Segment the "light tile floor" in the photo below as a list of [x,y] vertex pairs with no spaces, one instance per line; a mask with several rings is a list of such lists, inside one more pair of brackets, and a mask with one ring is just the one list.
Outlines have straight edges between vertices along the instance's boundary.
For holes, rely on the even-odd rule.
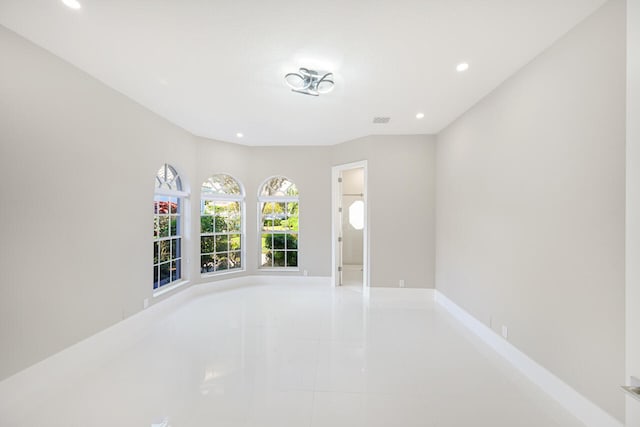
[[28,402],[18,402],[0,416],[1,427],[88,427],[95,426],[196,427],[212,426],[309,427],[409,426],[432,427],[576,427],[583,426],[430,300],[402,290],[372,290],[370,297],[346,288],[335,289],[317,285],[292,284],[249,287],[202,295],[165,314],[135,340],[97,363],[78,376],[46,385],[46,392]]

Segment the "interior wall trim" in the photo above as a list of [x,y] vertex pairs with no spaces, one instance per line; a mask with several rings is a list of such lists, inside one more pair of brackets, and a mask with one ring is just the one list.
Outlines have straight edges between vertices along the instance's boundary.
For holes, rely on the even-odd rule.
[[438,290],[435,290],[435,301],[466,327],[547,394],[553,398],[569,412],[588,427],[624,427],[623,423],[602,409],[524,353],[455,303]]

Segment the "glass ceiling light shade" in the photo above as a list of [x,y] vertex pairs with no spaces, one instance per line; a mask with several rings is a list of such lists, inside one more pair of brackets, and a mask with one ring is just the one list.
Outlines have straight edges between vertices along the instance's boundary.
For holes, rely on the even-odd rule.
[[285,81],[292,91],[313,96],[317,96],[331,92],[334,87],[333,73],[327,72],[322,72],[305,68],[300,68],[298,73],[289,73],[285,75]]

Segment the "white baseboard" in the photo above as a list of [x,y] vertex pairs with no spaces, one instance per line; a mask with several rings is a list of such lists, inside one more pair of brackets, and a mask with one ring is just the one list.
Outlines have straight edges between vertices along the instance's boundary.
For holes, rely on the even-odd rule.
[[435,301],[443,307],[464,325],[515,367],[530,380],[558,402],[568,411],[588,427],[623,427],[623,423],[612,416],[571,387],[545,368],[540,365],[477,319],[456,304],[436,289],[435,294]]

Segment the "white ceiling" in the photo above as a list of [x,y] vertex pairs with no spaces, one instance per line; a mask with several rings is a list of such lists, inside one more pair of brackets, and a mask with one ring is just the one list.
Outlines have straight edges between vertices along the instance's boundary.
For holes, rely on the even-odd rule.
[[[280,0],[79,0],[83,7],[75,12],[62,4],[61,0],[0,0],[0,23],[73,64],[170,121],[199,136],[251,145],[329,145],[372,134],[431,134],[439,131],[601,5],[605,0],[327,0],[323,2]],[[302,66],[333,71],[337,79],[334,92],[317,98],[291,92],[283,83],[283,75]],[[472,67],[463,74],[455,72],[455,66],[465,60]],[[373,116],[390,116],[388,125],[372,124]],[[415,118],[417,111],[426,114],[422,121]]]

